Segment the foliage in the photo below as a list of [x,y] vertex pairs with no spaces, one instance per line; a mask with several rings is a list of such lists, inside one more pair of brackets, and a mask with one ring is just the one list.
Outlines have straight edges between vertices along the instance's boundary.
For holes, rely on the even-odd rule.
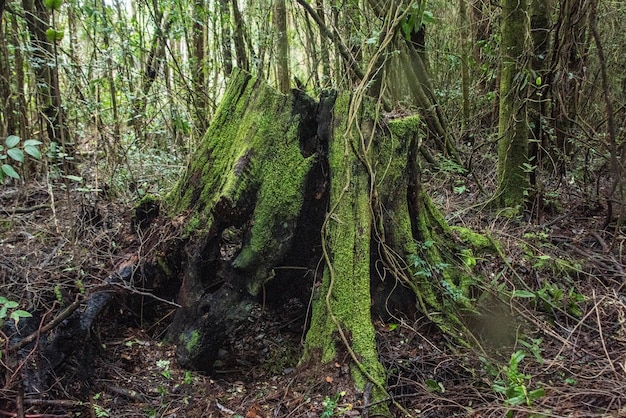
[[324,409],[319,418],[329,418],[335,416],[339,416],[342,414],[343,408],[339,408],[338,403],[339,403],[339,399],[345,395],[345,392],[341,392],[336,394],[332,397],[326,396],[323,402]]
[[547,280],[539,290],[535,291],[520,289],[514,291],[513,296],[519,298],[526,298],[531,300],[536,304],[537,308],[550,313],[556,310],[563,310],[569,314],[577,317],[581,317],[583,313],[581,304],[588,299],[582,294],[576,291],[575,287],[564,288],[562,285],[548,281]]
[[[494,367],[489,361],[482,357],[483,366],[495,379],[491,388],[496,392],[504,396],[505,404],[513,406],[521,405],[532,406],[533,401],[537,400],[545,395],[545,388],[530,389],[532,376],[524,373],[520,370],[520,366],[527,354],[522,350],[519,350],[511,355],[508,365],[502,366],[500,370]],[[507,417],[513,417],[513,411],[508,411]]]
[[19,303],[14,301],[8,300],[5,296],[0,296],[0,327],[2,327],[7,316],[11,319],[15,321],[16,325],[19,322],[20,318],[28,318],[33,316],[29,312],[22,310],[16,309],[19,305]]
[[32,139],[25,140],[21,147],[18,146],[21,140],[21,138],[15,135],[10,135],[5,140],[4,145],[0,144],[0,161],[3,162],[0,172],[0,184],[7,176],[18,180],[20,177],[14,167],[7,161],[9,157],[15,162],[22,164],[25,162],[25,154],[26,154],[36,159],[41,159],[41,154],[38,147],[42,142]]

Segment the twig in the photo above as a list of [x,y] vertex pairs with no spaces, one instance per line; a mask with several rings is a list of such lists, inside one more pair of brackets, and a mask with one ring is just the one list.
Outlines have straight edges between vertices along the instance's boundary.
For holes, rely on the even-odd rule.
[[121,283],[112,283],[112,285],[128,291],[132,293],[137,294],[144,296],[150,297],[160,302],[179,308],[182,306],[176,303],[159,297],[149,292],[139,290],[129,285]]
[[132,400],[144,403],[148,402],[144,394],[135,390],[125,388],[113,385],[103,381],[99,381],[107,390],[116,394],[123,396]]
[[77,407],[84,406],[84,403],[80,401],[69,400],[65,399],[41,399],[27,398],[23,400],[26,405],[41,406],[46,406],[69,407]]
[[[600,301],[594,304],[594,309],[596,313],[596,317],[598,326],[598,330],[600,337],[600,341],[602,345],[603,350],[609,363],[611,369],[615,375],[618,380],[620,377],[617,372],[613,364],[613,362],[608,352],[602,330],[602,321],[601,321],[598,307],[599,303],[604,299],[603,297]],[[596,301],[595,289],[593,289],[592,294],[594,302]]]
[[[23,418],[61,418],[70,417],[70,415],[66,414],[61,415],[51,414],[27,414],[23,416],[25,417]],[[0,410],[0,415],[4,416],[13,417],[18,417],[17,413]]]
[[16,208],[11,210],[3,209],[5,208],[0,208],[0,212],[5,214],[9,216],[15,214],[22,214],[31,213],[35,211],[45,209],[49,209],[51,206],[48,204],[40,204],[42,205],[37,205],[29,207],[23,208]]
[[229,415],[234,415],[236,412],[222,405],[218,402],[216,402],[216,405],[217,407],[220,411]]
[[49,323],[21,340],[13,346],[9,347],[8,351],[14,351],[18,350],[27,344],[33,341],[38,338],[41,334],[45,333],[53,329],[72,314],[80,305],[83,301],[83,299],[79,294],[75,301],[64,310],[55,318]]

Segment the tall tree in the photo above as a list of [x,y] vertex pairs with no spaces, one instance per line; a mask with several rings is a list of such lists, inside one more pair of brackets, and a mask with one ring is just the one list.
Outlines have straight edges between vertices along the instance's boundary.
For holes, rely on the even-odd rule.
[[273,19],[276,36],[276,50],[277,62],[276,67],[279,90],[285,94],[289,92],[290,86],[289,50],[289,44],[287,28],[287,13],[285,0],[274,0],[274,8]]
[[555,29],[554,44],[552,50],[549,77],[553,87],[553,117],[555,121],[556,151],[555,160],[558,164],[559,171],[564,174],[570,158],[575,150],[575,145],[569,139],[574,133],[580,110],[580,100],[587,73],[590,39],[589,28],[589,18],[590,0],[560,0],[559,5],[559,14]]
[[532,140],[529,145],[529,159],[532,163],[530,168],[529,179],[530,185],[533,190],[533,196],[528,196],[535,199],[537,215],[541,215],[542,205],[542,187],[537,176],[537,171],[542,165],[542,151],[549,142],[548,133],[546,132],[548,112],[548,95],[550,87],[547,83],[548,59],[550,44],[551,18],[553,5],[552,1],[531,0],[529,7],[530,21],[530,31],[532,43],[532,55],[530,59],[530,79],[528,85],[530,90],[529,95],[528,112],[529,126]]
[[[37,83],[37,95],[41,125],[46,127],[49,140],[69,147],[69,142],[65,143],[68,138],[63,123],[64,119],[61,104],[61,93],[59,83],[59,74],[55,43],[61,39],[63,33],[57,32],[57,28],[52,27],[51,17],[54,11],[46,7],[42,0],[23,0],[22,4],[24,9],[25,17],[29,30],[31,43],[33,51],[30,64],[34,72]],[[53,32],[46,32],[51,28]],[[47,33],[52,34],[49,39]],[[70,150],[65,150],[71,154]]]
[[222,60],[224,67],[224,74],[227,78],[231,73],[233,68],[232,59],[232,40],[231,19],[231,15],[228,0],[218,0],[220,20],[220,36],[221,42]]
[[527,0],[503,0],[501,16],[501,65],[498,136],[498,188],[496,194],[497,204],[501,207],[510,207],[520,209],[526,200],[529,186],[528,163],[528,128],[526,90],[528,79],[528,62],[527,45],[529,34],[528,5]]

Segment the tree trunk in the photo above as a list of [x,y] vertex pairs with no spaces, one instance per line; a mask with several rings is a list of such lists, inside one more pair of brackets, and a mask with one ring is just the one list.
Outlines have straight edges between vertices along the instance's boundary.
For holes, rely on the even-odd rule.
[[532,189],[532,193],[529,197],[534,198],[536,203],[537,219],[541,219],[542,191],[541,181],[537,177],[537,169],[542,166],[542,149],[547,149],[549,136],[544,127],[548,110],[548,98],[549,86],[547,82],[547,63],[546,59],[549,50],[550,36],[550,19],[552,12],[552,1],[540,0],[531,0],[529,7],[530,21],[530,29],[533,51],[530,64],[531,68],[531,74],[528,113],[530,131],[532,140],[529,145],[529,157],[533,163],[534,168],[529,174],[529,183]]
[[279,89],[283,94],[289,93],[290,83],[289,56],[289,46],[287,30],[287,16],[285,0],[275,0],[274,5],[274,9],[273,20],[276,33],[276,38],[277,62],[276,66],[277,72],[277,82]]
[[31,62],[37,82],[37,92],[40,115],[43,120],[42,125],[46,127],[49,140],[65,146],[65,153],[73,155],[73,151],[69,147],[68,135],[63,125],[63,111],[61,105],[61,95],[58,82],[58,70],[54,45],[47,39],[46,32],[50,27],[50,11],[46,8],[41,0],[23,0],[24,14],[29,29],[31,44],[33,48]]
[[[376,118],[373,103],[361,94],[325,92],[318,103],[297,89],[284,96],[243,71],[235,70],[218,111],[189,169],[169,197],[169,207],[186,219],[188,239],[186,268],[179,298],[180,308],[170,328],[170,338],[177,343],[177,358],[183,366],[210,371],[226,337],[247,324],[262,303],[279,305],[292,298],[299,298],[305,307],[313,291],[313,310],[301,363],[333,364],[347,357],[357,387],[364,391],[372,387],[371,401],[378,405],[376,413],[386,414],[385,372],[378,360],[372,316],[389,318],[390,314],[414,312],[417,308],[444,330],[467,343],[468,331],[460,318],[474,312],[467,294],[470,286],[471,248],[476,236],[460,231],[465,240],[457,238],[421,187],[418,156],[420,118],[416,116],[386,121]],[[323,271],[317,272],[322,259]]]
[[526,101],[525,94],[528,74],[525,70],[527,57],[525,45],[526,39],[529,32],[528,11],[528,4],[526,0],[503,0],[502,5],[501,30],[501,70],[499,116],[498,167],[498,189],[496,193],[497,206],[502,207],[510,207],[519,210],[525,201],[529,186],[527,167],[528,161],[528,123],[526,113]]

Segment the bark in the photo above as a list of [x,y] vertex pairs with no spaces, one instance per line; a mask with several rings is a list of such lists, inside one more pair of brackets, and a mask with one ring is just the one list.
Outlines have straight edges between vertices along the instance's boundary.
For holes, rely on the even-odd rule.
[[551,24],[550,20],[553,6],[551,1],[532,0],[529,6],[530,22],[530,30],[533,51],[530,63],[531,74],[528,111],[529,117],[529,125],[532,139],[529,144],[529,157],[534,163],[535,168],[529,174],[529,181],[532,188],[532,193],[529,197],[536,200],[537,219],[541,218],[542,200],[540,179],[537,178],[537,168],[541,167],[543,156],[540,150],[548,147],[548,133],[544,130],[548,109],[548,95],[550,86],[547,82],[547,58],[549,50]]
[[244,37],[245,26],[237,1],[231,2],[235,27],[233,35],[235,47],[236,59],[238,67],[249,72],[250,66],[248,56],[246,52]]
[[46,31],[50,26],[50,13],[46,8],[41,0],[23,0],[24,13],[30,35],[30,39],[33,50],[31,64],[33,68],[37,82],[37,92],[39,112],[43,121],[42,125],[46,127],[49,140],[66,146],[65,152],[72,155],[73,153],[63,139],[69,139],[63,124],[64,119],[61,104],[61,95],[58,82],[58,69],[54,46],[47,40]]
[[224,76],[229,77],[233,69],[232,58],[232,41],[230,17],[230,11],[227,0],[219,0],[220,25],[221,29],[221,42],[222,56],[224,68]]
[[578,119],[581,95],[586,77],[586,70],[588,63],[590,41],[589,26],[589,17],[590,1],[568,0],[561,0],[559,8],[559,15],[555,30],[554,44],[552,49],[549,80],[554,87],[554,98],[553,117],[555,121],[556,145],[556,159],[559,171],[564,175],[566,163],[576,150],[574,141],[568,140],[575,134],[574,130]]
[[208,122],[206,118],[208,111],[208,96],[205,90],[207,85],[206,75],[208,73],[205,42],[206,2],[203,0],[195,0],[193,3],[193,14],[192,37],[191,50],[195,65],[195,71],[192,72],[193,90],[195,93],[192,98],[194,111],[194,123],[197,127],[197,131],[204,135],[208,126]]
[[289,47],[287,29],[287,16],[285,0],[274,0],[274,9],[273,20],[276,33],[277,65],[277,76],[279,89],[283,94],[287,94],[289,92],[290,80],[289,57]]
[[496,193],[497,206],[502,207],[509,207],[519,210],[526,200],[526,196],[529,186],[528,173],[525,166],[528,162],[528,125],[526,113],[526,86],[528,82],[526,45],[525,44],[529,32],[528,25],[528,4],[526,0],[505,0],[502,4],[501,31],[501,68],[499,118],[498,163],[498,189]]
[[[224,98],[190,169],[171,195],[171,203],[177,211],[191,210],[193,214],[189,224],[194,236],[187,251],[191,254],[180,294],[181,309],[174,321],[171,337],[178,341],[178,359],[186,366],[210,371],[221,343],[227,334],[245,322],[258,302],[257,298],[263,288],[278,275],[278,280],[294,280],[285,296],[300,292],[307,285],[291,270],[273,270],[291,254],[289,262],[284,264],[309,269],[319,234],[308,230],[321,223],[320,217],[325,211],[323,178],[320,163],[313,155],[320,152],[314,102],[302,94],[282,95],[243,72],[235,71]],[[296,247],[300,248],[294,255],[289,251]],[[294,246],[296,235],[299,242]]]
[[11,78],[9,62],[9,52],[7,46],[6,37],[4,31],[5,24],[2,20],[2,14],[4,7],[4,1],[0,0],[0,138],[5,138],[10,134],[15,134],[16,126],[13,115],[12,95],[11,88],[9,81]]

